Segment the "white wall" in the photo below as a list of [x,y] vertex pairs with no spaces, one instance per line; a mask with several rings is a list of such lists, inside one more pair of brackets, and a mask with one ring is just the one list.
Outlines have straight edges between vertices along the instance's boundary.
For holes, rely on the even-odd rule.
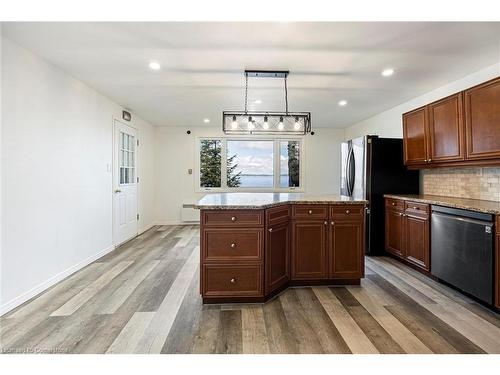
[[[197,127],[189,128],[193,133],[186,135],[187,127],[165,127],[155,128],[155,142],[156,155],[155,159],[156,181],[156,216],[159,224],[175,224],[181,221],[181,208],[183,203],[194,203],[207,193],[195,193],[196,183],[196,175],[194,171],[196,166],[196,137],[207,137],[224,136],[220,128],[211,126],[212,127]],[[340,188],[340,144],[344,138],[344,129],[321,129],[315,129],[316,134],[313,136],[309,135],[305,137],[305,189],[307,193],[317,194],[326,193],[338,193]],[[189,168],[193,169],[193,175],[188,174]]]
[[[447,96],[471,87],[500,75],[500,62],[491,66],[469,75],[461,79],[449,83],[432,91],[408,101],[393,108],[357,123],[345,129],[345,138],[349,139],[364,135],[373,134],[393,138],[402,138],[402,114]],[[396,76],[390,79],[397,79]]]
[[[0,307],[2,313],[14,307],[113,248],[112,235],[112,174],[107,170],[112,161],[112,117],[121,117],[121,107],[49,63],[3,37],[2,42],[2,132],[1,147],[2,169],[2,225],[1,284]],[[146,228],[154,222],[153,126],[133,115],[141,143],[138,152],[139,174],[140,179],[139,198],[140,228]]]

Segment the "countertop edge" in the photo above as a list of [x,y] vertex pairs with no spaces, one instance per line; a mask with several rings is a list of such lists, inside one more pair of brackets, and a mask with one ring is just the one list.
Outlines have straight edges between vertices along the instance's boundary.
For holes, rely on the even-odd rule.
[[329,204],[334,205],[351,205],[360,204],[365,205],[369,202],[365,200],[346,201],[338,200],[314,201],[298,201],[293,200],[289,201],[286,201],[269,203],[257,205],[202,205],[194,204],[193,207],[194,209],[205,210],[221,210],[244,209],[262,209],[271,208],[283,205],[306,205],[304,204],[313,205]]
[[[409,196],[393,194],[384,194],[384,198],[389,198],[398,199],[406,201],[410,201],[427,204],[436,205],[453,208],[461,209],[489,214],[500,215],[500,209],[491,209],[453,202],[446,201],[446,197],[442,197],[443,200],[440,200],[439,197],[433,198],[428,198]],[[494,204],[498,202],[490,201]],[[450,199],[454,199],[454,197],[449,197]],[[490,202],[489,200],[484,202]],[[462,199],[467,199],[466,197]]]

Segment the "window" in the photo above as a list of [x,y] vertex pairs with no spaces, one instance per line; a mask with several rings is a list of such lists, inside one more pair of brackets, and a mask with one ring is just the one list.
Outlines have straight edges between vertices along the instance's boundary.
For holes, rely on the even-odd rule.
[[258,139],[242,139],[220,138],[218,139],[200,139],[198,144],[199,178],[199,186],[201,190],[222,190],[226,191],[253,190],[292,190],[301,188],[301,139],[286,140]]
[[134,178],[135,174],[135,140],[134,136],[129,135],[123,132],[120,132],[120,161],[119,159],[120,167],[120,184],[131,184],[135,182]]

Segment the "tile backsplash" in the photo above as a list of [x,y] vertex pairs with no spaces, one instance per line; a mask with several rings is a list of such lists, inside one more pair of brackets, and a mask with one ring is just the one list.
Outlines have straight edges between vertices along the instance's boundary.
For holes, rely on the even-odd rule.
[[424,194],[459,197],[496,201],[500,201],[500,168],[450,168],[426,170],[421,170],[421,187]]

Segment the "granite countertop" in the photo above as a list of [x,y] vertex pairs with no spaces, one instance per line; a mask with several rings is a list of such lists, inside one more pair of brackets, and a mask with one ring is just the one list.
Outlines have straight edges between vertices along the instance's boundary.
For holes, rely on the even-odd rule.
[[464,198],[429,195],[401,195],[385,194],[384,197],[389,198],[393,198],[418,202],[443,206],[448,207],[468,210],[480,212],[500,215],[500,202]]
[[268,208],[284,204],[366,204],[367,200],[360,200],[333,194],[325,195],[314,195],[303,193],[219,193],[207,194],[193,206],[197,209],[259,209]]

